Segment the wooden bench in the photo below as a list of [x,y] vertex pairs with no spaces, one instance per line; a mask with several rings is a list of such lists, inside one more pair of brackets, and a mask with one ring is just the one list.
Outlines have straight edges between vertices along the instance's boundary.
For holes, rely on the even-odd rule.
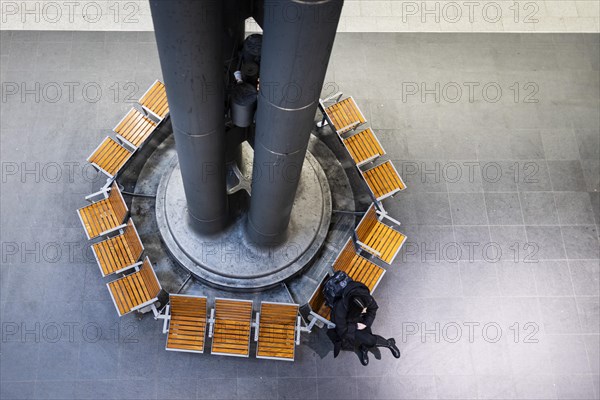
[[355,231],[358,240],[358,244],[361,248],[377,257],[388,264],[391,264],[399,252],[406,239],[405,235],[383,223],[380,219],[386,218],[385,214],[377,212],[373,203],[367,211],[360,222]]
[[245,357],[249,356],[250,339],[252,323],[252,301],[216,298],[215,301],[215,306],[211,311],[211,316],[209,320],[209,335],[212,339],[212,343],[211,354]]
[[342,140],[344,145],[350,154],[356,165],[360,166],[373,161],[379,157],[385,155],[385,151],[376,137],[370,128],[368,128],[347,138]]
[[165,86],[160,80],[156,80],[153,84],[142,96],[138,102],[146,112],[154,117],[159,121],[162,121],[169,113],[169,108]]
[[293,304],[266,302],[262,302],[260,311],[257,315],[257,322],[255,325],[255,339],[257,343],[256,357],[259,358],[283,360],[293,361],[295,357],[295,346],[299,342],[300,324],[300,318],[298,314],[299,308],[298,304]]
[[143,144],[155,130],[157,126],[155,122],[145,116],[139,111],[134,108],[132,108],[118,124],[114,129],[117,139],[122,143],[134,150],[142,146]]
[[154,303],[158,300],[158,296],[162,288],[158,280],[148,257],[147,256],[140,268],[136,267],[136,272],[109,283],[107,285],[110,294],[119,315],[122,316],[136,310],[149,306],[154,307]]
[[387,161],[364,172],[359,169],[369,188],[373,195],[375,201],[379,202],[386,198],[390,197],[407,188],[391,161]]
[[118,235],[92,245],[93,252],[103,277],[112,274],[116,274],[135,267],[142,263],[138,263],[144,248],[132,219],[129,220],[122,233]]
[[353,241],[350,237],[334,262],[333,267],[334,271],[343,271],[351,278],[366,285],[369,289],[372,294],[381,280],[385,273],[384,269],[368,260],[357,253]]
[[202,353],[204,352],[205,337],[207,320],[207,298],[203,296],[194,296],[173,294],[169,296],[170,298],[170,303],[166,308],[166,314],[169,325],[166,346],[166,350],[187,352]]
[[116,183],[107,191],[102,191],[91,196],[101,194],[104,198],[87,206],[77,210],[78,215],[86,233],[87,238],[91,239],[111,233],[119,230],[125,228],[124,222],[129,211]]
[[[347,132],[355,129],[366,122],[365,118],[352,96],[339,101],[342,95],[343,94],[339,93],[329,98],[319,102],[324,118],[338,135],[341,135]],[[337,97],[338,101],[332,105],[326,107],[324,103],[334,97]]]
[[110,137],[107,136],[88,158],[87,161],[93,165],[98,170],[107,175],[109,179],[113,179],[125,164],[131,157],[133,153],[129,150]]
[[329,328],[335,327],[334,323],[330,321],[330,315],[331,309],[326,305],[323,290],[324,283],[331,276],[327,272],[322,278],[319,284],[309,299],[308,304],[310,311],[308,330],[312,329],[315,324],[321,327],[325,325]]

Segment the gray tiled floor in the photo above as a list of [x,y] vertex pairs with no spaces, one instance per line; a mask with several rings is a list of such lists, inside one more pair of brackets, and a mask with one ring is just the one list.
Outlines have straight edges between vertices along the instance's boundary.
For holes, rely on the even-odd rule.
[[[397,338],[404,356],[397,362],[387,352],[364,369],[353,354],[345,353],[337,359],[321,354],[328,341],[321,332],[304,338],[295,364],[165,352],[160,326],[148,316],[118,318],[89,252],[74,211],[98,183],[83,160],[160,73],[152,33],[122,33],[0,32],[0,76],[2,81],[1,130],[2,187],[0,232],[2,236],[0,394],[1,398],[109,399],[262,398],[441,398],[474,398],[583,399],[599,397],[599,180],[600,131],[599,90],[599,35],[502,34],[340,34],[337,38],[328,75],[330,93],[338,88],[355,97],[410,188],[385,205],[410,239],[376,292],[381,307],[375,330]],[[457,85],[463,94],[456,102]]]

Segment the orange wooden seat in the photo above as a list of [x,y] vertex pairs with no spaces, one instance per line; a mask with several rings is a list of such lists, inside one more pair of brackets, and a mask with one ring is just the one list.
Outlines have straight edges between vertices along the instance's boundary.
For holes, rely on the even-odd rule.
[[377,215],[374,204],[372,204],[361,220],[355,231],[358,239],[359,246],[388,264],[391,264],[399,252],[402,246],[406,240],[406,236],[398,231],[381,222]]
[[117,139],[134,149],[139,148],[150,136],[155,130],[157,125],[155,122],[145,116],[139,111],[134,108],[133,107],[117,125],[114,129]]
[[386,154],[379,141],[370,128],[368,128],[343,140],[344,145],[350,154],[357,166],[360,166],[369,162],[373,161],[379,157]]
[[86,233],[87,238],[90,239],[116,231],[125,227],[123,223],[129,211],[125,202],[116,184],[112,184],[108,194],[104,192],[105,198],[77,210],[81,222]]
[[148,257],[147,256],[141,267],[138,271],[107,284],[110,294],[119,315],[122,316],[131,312],[153,304],[158,300],[158,296],[161,290],[161,286],[158,280]]
[[165,86],[165,85],[157,79],[153,84],[144,94],[139,100],[139,104],[148,112],[154,116],[161,122],[169,113],[169,108]]
[[204,349],[207,318],[207,298],[202,296],[176,295],[174,294],[170,296],[170,303],[167,307],[167,312],[169,320],[169,327],[166,346],[166,350],[188,352],[203,353]]
[[250,338],[252,323],[252,301],[216,298],[215,301],[215,306],[211,313],[210,330],[209,336],[212,336],[212,345],[211,354],[245,357],[249,357]]
[[336,327],[330,320],[330,315],[331,309],[327,306],[325,302],[325,298],[323,292],[323,288],[324,284],[330,275],[326,273],[321,280],[319,284],[311,296],[308,302],[308,305],[310,309],[310,313],[312,320],[309,326],[309,330],[317,323],[326,325],[329,327]]
[[373,293],[385,273],[384,269],[368,260],[357,253],[351,238],[350,237],[334,262],[333,267],[334,271],[344,271],[349,277],[358,282],[365,284],[369,289]]
[[373,195],[378,202],[388,197],[392,196],[400,191],[404,190],[406,186],[400,176],[397,172],[391,161],[387,161],[379,165],[361,173]]
[[105,174],[110,178],[114,178],[128,160],[132,157],[132,152],[125,148],[112,138],[107,136],[104,140],[94,151],[88,158],[87,161],[93,165],[97,169]]
[[351,130],[355,129],[367,121],[361,111],[358,107],[353,97],[348,97],[326,108],[322,106],[325,115],[328,122],[336,133],[340,135]]
[[277,359],[293,361],[295,357],[295,351],[298,320],[298,314],[299,306],[296,304],[274,303],[270,302],[262,302],[259,315],[257,351],[256,354],[257,358]]
[[111,274],[124,272],[123,271],[134,267],[141,256],[144,248],[132,219],[130,218],[122,234],[97,243],[92,245],[92,250],[99,266],[103,277]]

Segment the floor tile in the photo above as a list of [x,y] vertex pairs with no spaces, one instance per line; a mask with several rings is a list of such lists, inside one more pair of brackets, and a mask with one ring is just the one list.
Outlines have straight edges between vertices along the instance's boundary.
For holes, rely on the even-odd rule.
[[449,194],[452,216],[452,223],[459,225],[487,225],[488,223],[485,208],[486,207],[483,194],[479,193],[451,193]]
[[561,225],[589,225],[594,224],[594,217],[589,194],[586,192],[560,192],[555,194],[555,200],[559,218]]
[[523,218],[521,214],[521,207],[518,192],[513,192],[511,193],[486,193],[485,197],[488,219],[490,225],[523,225]]
[[559,223],[554,198],[552,192],[522,192],[519,194],[521,203],[524,221],[526,225],[556,225]]
[[542,316],[544,323],[544,331],[551,334],[576,333],[580,333],[581,330],[576,303],[574,297],[545,297],[539,299]]
[[578,160],[574,161],[547,161],[553,188],[556,191],[579,191],[581,192],[586,190],[585,178],[584,177],[580,162]]
[[575,295],[580,295],[584,296],[587,295],[598,296],[600,293],[600,264],[595,260],[570,260],[569,263],[571,276],[575,293]]
[[569,264],[565,261],[541,261],[533,265],[535,273],[536,285],[539,296],[573,296],[573,289]]
[[597,226],[566,226],[561,228],[563,235],[567,257],[570,259],[599,259],[598,235]]
[[527,244],[522,247],[523,253],[523,257],[529,261],[546,260],[550,260],[565,259],[565,254],[560,227],[554,226],[526,226],[527,238]]

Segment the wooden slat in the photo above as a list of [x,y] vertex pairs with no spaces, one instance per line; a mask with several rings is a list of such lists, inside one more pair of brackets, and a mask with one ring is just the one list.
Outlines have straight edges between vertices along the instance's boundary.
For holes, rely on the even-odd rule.
[[333,125],[333,129],[339,134],[341,134],[357,127],[365,122],[364,118],[353,98],[349,97],[341,101],[326,108],[325,111]]
[[364,172],[365,179],[369,187],[375,196],[378,199],[395,191],[404,190],[405,187],[400,178],[394,169],[390,161],[386,161],[386,162]]
[[103,276],[109,275],[126,267],[135,263],[141,256],[143,248],[135,231],[132,220],[130,220],[125,228],[124,233],[109,239],[93,244],[94,251],[97,256],[100,268],[102,272]]
[[[377,257],[389,264],[391,263],[406,239],[405,235],[390,227],[378,220],[373,204],[371,206],[359,224],[355,231],[359,241],[363,243],[372,249],[380,253]],[[369,249],[364,249],[368,251]]]
[[293,360],[295,352],[296,319],[298,314],[298,305],[292,304],[277,304],[262,302],[261,307],[259,326],[259,335],[257,347],[257,357],[266,357]]
[[323,288],[324,282],[327,276],[325,276],[312,296],[309,300],[308,303],[312,311],[324,318],[329,319],[330,312],[330,308],[325,304],[325,300],[323,292]]
[[171,317],[169,325],[169,331],[167,339],[167,349],[174,350],[181,350],[199,352],[203,352],[205,340],[207,303],[205,297],[197,297],[178,295],[172,295],[170,298],[170,313]]
[[108,199],[111,206],[112,212],[120,225],[123,222],[127,216],[128,210],[127,206],[121,194],[117,184],[115,183],[112,184]]
[[132,108],[121,122],[115,129],[114,131],[134,146],[139,147],[144,143],[155,130],[156,126],[155,122],[146,117],[136,109]]
[[381,156],[385,154],[385,152],[375,137],[370,128],[367,129],[349,137],[343,140],[344,144],[345,145],[356,164],[360,164],[366,160]]
[[108,198],[91,204],[79,210],[78,211],[83,223],[84,227],[90,238],[94,238],[106,231],[117,227],[122,224],[128,211],[126,204],[124,202],[116,185],[113,185]]
[[169,108],[167,98],[165,86],[162,82],[158,81],[153,84],[153,85],[144,96],[140,99],[139,103],[151,111],[162,119],[166,117],[169,112]]
[[364,284],[372,291],[384,272],[384,269],[373,263],[356,253],[356,252],[350,238],[333,264],[333,269],[336,271],[340,270],[346,272],[352,279]]
[[140,269],[140,273],[143,278],[144,283],[144,287],[148,292],[149,296],[156,297],[159,295],[161,288],[159,281],[157,279],[153,268],[148,257],[146,257],[142,266]]
[[[156,279],[147,278],[149,272],[154,276],[153,271],[149,271],[152,267],[147,257],[140,270],[117,280],[109,283],[108,287],[110,291],[121,316],[130,312],[132,309],[157,297],[160,290],[160,283],[151,281]],[[158,291],[155,292],[154,285],[158,285]]]
[[113,139],[107,136],[98,148],[88,159],[89,162],[97,165],[113,177],[114,177],[132,155],[129,151],[122,146]]
[[240,355],[245,356],[249,355],[249,343],[251,330],[252,310],[252,302],[227,299],[215,299],[215,320],[211,354]]

